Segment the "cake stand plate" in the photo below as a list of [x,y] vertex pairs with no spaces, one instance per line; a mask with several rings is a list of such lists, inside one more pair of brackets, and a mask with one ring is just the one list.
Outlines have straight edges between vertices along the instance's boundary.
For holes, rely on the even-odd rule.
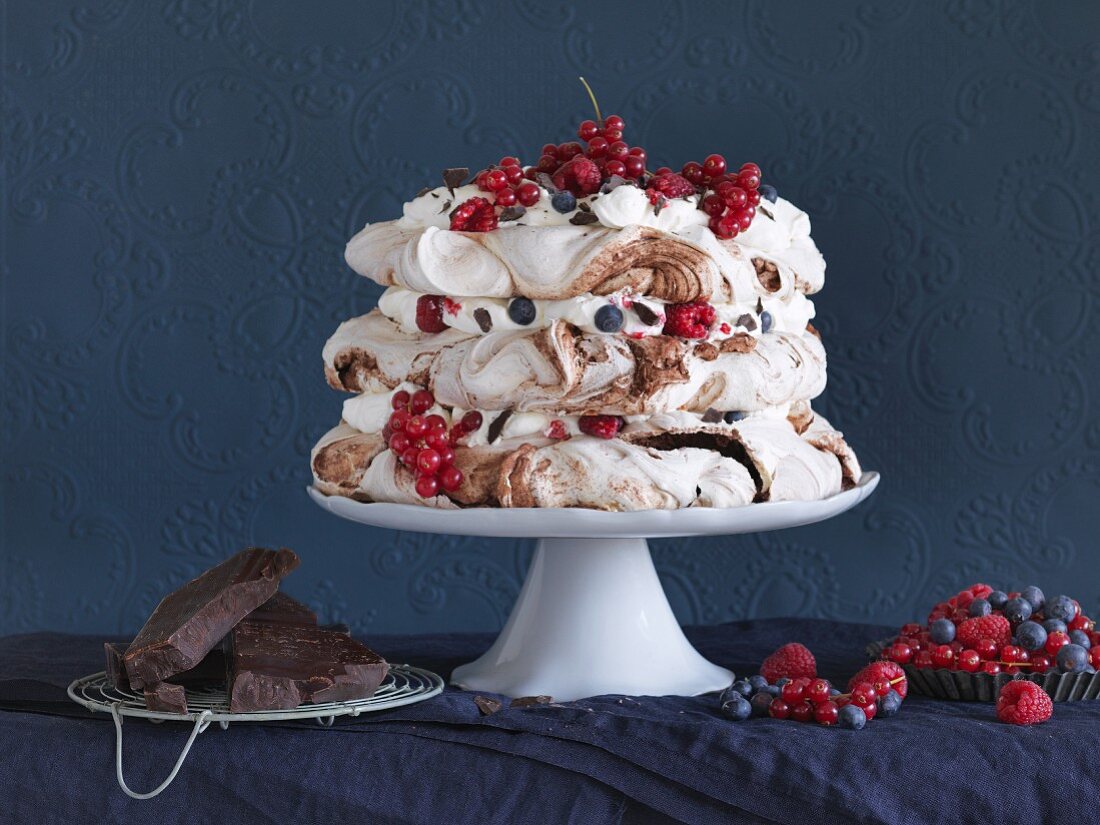
[[706,661],[687,641],[662,590],[645,538],[737,534],[795,527],[828,519],[856,506],[878,486],[879,474],[868,471],[855,487],[823,500],[764,503],[729,509],[699,508],[629,512],[535,508],[443,510],[408,504],[365,503],[308,490],[316,504],[348,520],[385,528],[456,535],[539,538],[525,582],[506,625],[490,649],[476,661],[456,668],[451,681],[460,687],[510,696],[549,695],[562,702],[607,693],[634,695],[696,695],[725,688],[733,678],[730,671]]

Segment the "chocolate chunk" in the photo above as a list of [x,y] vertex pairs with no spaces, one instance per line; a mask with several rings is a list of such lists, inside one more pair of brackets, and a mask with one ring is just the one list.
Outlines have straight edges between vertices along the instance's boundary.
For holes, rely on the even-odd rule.
[[453,194],[453,190],[463,184],[469,176],[469,169],[465,167],[456,167],[443,170],[443,181],[448,190]]
[[415,197],[418,198],[422,197],[430,193],[433,190],[429,187],[425,187],[418,191]]
[[647,305],[640,301],[634,300],[632,307],[642,323],[648,326],[655,326],[659,321],[660,316]]
[[498,439],[508,419],[512,414],[512,410],[508,409],[503,411],[489,426],[487,432],[487,439],[490,444],[495,443]]
[[122,657],[125,653],[126,645],[104,642],[105,660],[105,670],[107,682],[118,690],[128,691],[130,687]]
[[579,210],[583,212],[592,212],[591,207],[589,203],[582,201],[578,201],[576,207]]
[[743,314],[736,320],[736,325],[744,328],[750,331],[755,330],[757,326],[756,320],[749,314]]
[[123,659],[132,687],[136,689],[162,681],[193,668],[222,640],[232,627],[274,595],[282,578],[298,566],[299,558],[289,549],[274,550],[250,547],[211,569],[162,600],[125,653]]
[[451,199],[446,199],[441,206],[437,214],[444,214],[450,210],[453,202]]
[[559,189],[554,185],[552,177],[548,174],[544,172],[541,172],[536,175],[536,182],[543,188],[552,194],[558,193]]
[[165,682],[159,682],[144,686],[143,692],[147,709],[153,711],[178,714],[187,714],[187,709],[185,688],[181,685]]
[[502,208],[498,218],[501,222],[515,221],[525,216],[527,210],[521,204]]
[[594,214],[590,212],[577,211],[569,220],[570,224],[579,226],[593,224],[599,222],[599,218]]
[[257,622],[246,619],[234,628],[228,638],[228,689],[231,712],[237,712],[294,708],[303,703],[320,703],[367,698],[373,694],[388,672],[388,665],[378,654],[346,635],[312,626]]
[[510,704],[509,708],[521,708],[548,704],[553,701],[552,696],[542,695],[530,696],[513,698]]
[[502,702],[496,698],[481,696],[474,696],[474,702],[483,716],[488,716],[494,714],[502,709]]
[[301,624],[316,625],[318,621],[316,613],[305,605],[280,591],[276,593],[262,605],[248,615],[248,619],[254,621],[264,621],[288,624]]
[[492,328],[492,320],[490,314],[487,309],[478,307],[473,313],[473,317],[476,322],[483,333],[488,333]]
[[704,423],[717,423],[723,420],[723,413],[720,411],[713,408],[708,408],[701,418]]

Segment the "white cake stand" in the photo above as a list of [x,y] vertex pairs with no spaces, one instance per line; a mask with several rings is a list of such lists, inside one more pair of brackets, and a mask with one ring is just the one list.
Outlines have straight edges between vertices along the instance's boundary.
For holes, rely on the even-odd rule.
[[477,660],[455,669],[451,682],[464,688],[512,696],[549,695],[562,702],[607,693],[634,695],[696,695],[724,688],[731,682],[731,672],[704,659],[685,638],[662,589],[645,538],[750,533],[804,525],[833,517],[857,505],[875,490],[880,475],[868,471],[856,487],[819,501],[762,503],[734,509],[655,510],[623,513],[576,509],[492,509],[440,510],[405,504],[362,503],[308,489],[316,504],[345,519],[380,527],[442,534],[540,539],[525,582],[506,625],[490,649]]

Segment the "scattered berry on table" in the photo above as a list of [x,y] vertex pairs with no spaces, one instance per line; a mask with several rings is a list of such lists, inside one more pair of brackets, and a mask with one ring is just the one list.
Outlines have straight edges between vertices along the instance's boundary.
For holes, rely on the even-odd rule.
[[750,685],[754,692],[762,690],[769,686],[768,680],[763,675],[757,674],[756,675],[750,676],[748,680]]
[[610,333],[618,332],[622,328],[624,321],[623,312],[617,307],[610,304],[606,304],[598,309],[595,314],[595,325],[601,332]]
[[1027,725],[1041,723],[1050,718],[1053,712],[1053,704],[1051,698],[1038,684],[1025,680],[1009,681],[1001,690],[996,705],[996,713],[999,720],[1010,724]]
[[771,700],[768,712],[771,717],[777,719],[787,719],[790,715],[790,706],[781,698],[775,698]]
[[724,714],[735,721],[742,721],[748,718],[752,715],[753,709],[749,701],[739,694],[735,694],[730,698],[721,704],[721,709]]
[[534,302],[527,298],[521,297],[516,297],[508,305],[508,313],[509,317],[514,323],[525,326],[530,324],[534,321],[537,314],[537,310]]
[[839,709],[838,718],[838,727],[855,730],[860,730],[864,728],[867,722],[867,718],[866,714],[862,708],[853,704],[847,704]]
[[857,683],[864,682],[874,683],[883,680],[891,683],[892,688],[897,691],[902,698],[906,698],[908,685],[904,670],[896,662],[878,661],[867,665],[852,677],[848,684],[850,690],[854,688]]
[[839,711],[838,705],[833,701],[826,701],[816,706],[814,713],[815,721],[819,724],[826,726],[832,726],[837,724]]
[[774,682],[784,677],[791,678],[800,677],[815,678],[817,674],[816,669],[816,662],[812,653],[803,645],[795,641],[784,645],[768,656],[761,665],[760,672],[762,676],[770,682]]
[[766,692],[758,692],[751,698],[750,703],[754,715],[759,717],[768,716],[770,707],[773,697]]

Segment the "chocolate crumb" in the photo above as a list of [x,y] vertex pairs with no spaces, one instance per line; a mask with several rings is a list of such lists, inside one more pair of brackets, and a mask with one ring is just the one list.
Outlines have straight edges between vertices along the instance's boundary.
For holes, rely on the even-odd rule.
[[489,312],[487,309],[478,307],[473,313],[473,317],[476,322],[483,333],[488,333],[492,328],[492,320]]
[[521,205],[512,206],[503,208],[499,216],[500,222],[517,220],[526,214],[526,208]]
[[766,208],[761,205],[757,206],[758,211],[762,213],[774,222],[775,218],[770,211]]
[[548,190],[551,194],[555,194],[560,191],[554,184],[550,175],[544,172],[536,174],[536,181],[539,185]]
[[489,716],[501,710],[503,706],[501,701],[495,698],[478,695],[474,697],[474,702],[483,716]]
[[594,213],[579,211],[570,218],[569,224],[578,225],[578,226],[587,225],[600,222],[598,218]]
[[591,208],[588,202],[581,201],[577,201],[577,209],[583,212],[591,212]]
[[704,423],[717,423],[723,420],[723,413],[713,408],[708,408],[701,418]]
[[487,441],[491,444],[498,440],[507,421],[512,414],[512,409],[506,409],[489,425],[487,432]]
[[749,331],[755,330],[757,326],[756,320],[750,314],[743,314],[736,320],[736,325],[743,327]]
[[[432,187],[424,187],[416,193],[416,198],[420,198],[427,194],[432,193]],[[433,197],[438,197],[438,196],[433,193]]]
[[520,708],[550,704],[553,700],[552,696],[542,695],[530,696],[514,698],[509,705],[510,708]]
[[453,196],[454,189],[463,184],[469,176],[470,173],[469,168],[463,167],[447,168],[443,172],[443,176],[444,184]]

